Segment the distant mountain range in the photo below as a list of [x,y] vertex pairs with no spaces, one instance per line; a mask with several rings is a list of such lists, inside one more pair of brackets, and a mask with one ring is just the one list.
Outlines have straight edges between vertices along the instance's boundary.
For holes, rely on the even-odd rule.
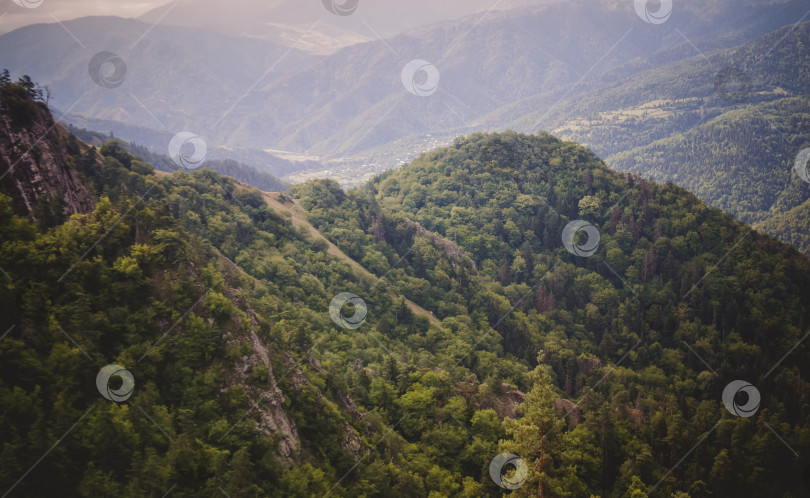
[[[202,167],[222,174],[266,192],[284,192],[291,186],[286,182],[268,173],[260,171],[251,166],[239,163],[231,159],[206,159]],[[183,169],[171,157],[153,152],[149,148],[133,143],[129,143],[113,136],[76,127],[69,124],[66,130],[84,142],[95,147],[102,147],[109,142],[115,142],[126,151],[139,157],[150,164],[156,169],[163,172],[173,172]]]
[[[810,145],[810,110],[808,68],[810,64],[810,51],[806,42],[810,37],[810,22],[788,26],[739,47],[675,62],[634,76],[603,89],[562,102],[548,113],[545,124],[556,135],[587,144],[617,170],[636,172],[659,181],[673,181],[691,190],[708,202],[749,223],[758,224],[773,216],[780,216],[810,199],[810,186],[795,173],[794,166],[798,153]],[[731,72],[737,72],[728,85],[741,78],[733,96],[725,95],[717,89],[718,77]],[[770,232],[806,251],[810,250],[810,245],[780,231]],[[510,124],[519,130],[534,120],[525,117]],[[767,229],[770,223],[763,223],[760,228]]]
[[[438,2],[427,0],[412,0],[408,2],[383,2],[359,1],[351,15],[337,16],[327,10],[321,1],[302,2],[298,0],[241,0],[231,8],[223,9],[221,0],[180,0],[171,1],[139,17],[143,22],[198,27],[238,35],[272,38],[283,32],[294,32],[301,28],[305,31],[317,22],[317,26],[311,32],[316,34],[305,36],[300,42],[307,48],[330,53],[349,44],[340,43],[355,38],[376,39],[380,36],[391,36],[431,24],[454,20],[467,15],[490,10],[501,11],[521,7],[546,4],[560,3],[565,0],[501,0],[497,2],[490,0],[445,0]],[[326,41],[337,42],[337,47],[321,43]],[[335,2],[339,5],[347,2],[340,0]]]
[[[682,2],[666,25],[644,24],[629,2],[606,1],[581,1],[471,15],[460,20],[417,29],[390,38],[349,46],[329,56],[314,55],[270,41],[166,24],[166,19],[156,26],[138,21],[113,18],[88,18],[62,23],[85,47],[73,41],[59,24],[29,26],[0,37],[0,66],[31,76],[54,90],[54,107],[78,114],[159,129],[178,130],[193,127],[195,132],[217,145],[303,152],[331,158],[361,155],[362,151],[410,136],[465,131],[483,125],[494,127],[511,124],[517,118],[501,112],[496,119],[479,119],[519,101],[521,115],[543,112],[559,100],[695,54],[693,43],[705,50],[734,47],[801,18],[805,1],[747,2],[724,0]],[[438,92],[429,99],[415,97],[402,88],[401,71],[414,58],[433,63],[441,75]],[[87,75],[89,60],[102,49],[119,55],[128,65],[125,83],[114,89],[98,88]]]
[[[615,0],[578,1],[541,5],[504,4],[484,13],[488,5],[432,7],[410,4],[397,19],[385,23],[374,5],[347,17],[332,16],[318,3],[295,10],[285,3],[262,2],[262,9],[230,9],[216,26],[206,25],[211,2],[169,4],[136,20],[105,17],[31,26],[0,36],[0,66],[30,75],[53,90],[52,106],[68,113],[67,121],[96,120],[97,128],[165,153],[166,137],[185,129],[201,135],[218,157],[235,159],[272,174],[298,180],[314,176],[331,176],[345,185],[358,185],[375,173],[409,161],[422,151],[451,142],[456,135],[485,130],[548,131],[591,147],[615,168],[678,183],[752,224],[799,206],[809,198],[806,184],[797,184],[788,167],[803,144],[793,116],[807,92],[807,76],[808,6],[805,0],[740,1],[726,0],[677,2],[666,23],[648,24],[637,15],[632,2]],[[107,50],[126,61],[127,76],[120,88],[99,88],[88,75],[88,63],[97,52]],[[403,87],[402,71],[412,59],[432,63],[439,83],[430,97],[416,96]],[[727,83],[733,94],[736,75],[750,82],[750,93],[724,100],[717,90],[718,76],[733,76]],[[754,138],[769,150],[737,157],[732,150]],[[759,189],[752,180],[769,171],[779,172],[764,179],[768,188]],[[419,15],[443,21],[429,26],[414,20]],[[782,195],[791,184],[794,193]]]

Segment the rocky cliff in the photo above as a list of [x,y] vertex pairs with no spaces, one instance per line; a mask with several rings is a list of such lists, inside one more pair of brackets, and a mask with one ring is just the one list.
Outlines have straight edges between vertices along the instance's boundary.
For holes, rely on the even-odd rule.
[[41,202],[50,202],[64,219],[75,213],[88,213],[94,209],[95,201],[93,194],[81,181],[78,173],[72,164],[61,138],[66,132],[53,118],[46,106],[29,98],[15,85],[10,85],[0,92],[0,192],[9,196],[14,200],[15,209],[21,214],[25,213],[35,217],[34,210]]

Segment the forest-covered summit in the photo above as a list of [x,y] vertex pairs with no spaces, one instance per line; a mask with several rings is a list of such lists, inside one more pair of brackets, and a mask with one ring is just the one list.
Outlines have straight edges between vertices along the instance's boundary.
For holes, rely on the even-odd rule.
[[[801,345],[791,352],[789,363],[778,362],[806,333],[807,309],[802,304],[810,292],[809,260],[794,249],[754,231],[677,186],[659,184],[612,171],[586,148],[546,135],[536,136],[513,133],[473,134],[345,194],[327,180],[294,187],[293,192],[309,210],[312,221],[344,250],[381,273],[415,301],[445,319],[464,313],[498,332],[497,346],[485,339],[460,362],[475,365],[494,346],[530,365],[540,364],[521,417],[505,424],[515,441],[503,446],[526,458],[530,469],[537,469],[544,432],[554,431],[556,437],[545,438],[545,486],[550,496],[623,495],[630,487],[648,491],[717,422],[723,420],[694,454],[657,487],[657,496],[681,490],[697,497],[710,490],[718,495],[771,493],[754,474],[775,472],[765,482],[797,482],[801,463],[766,428],[777,420],[792,420],[796,445],[806,432],[805,395],[795,382],[804,375]],[[730,418],[719,401],[725,385],[740,377],[760,386],[764,404],[758,420]],[[598,230],[599,246],[591,257],[576,256],[564,248],[562,232],[574,220],[585,220]],[[575,429],[560,435],[552,407],[555,397],[577,400],[573,412],[583,417]],[[442,235],[442,242],[415,235],[414,223]],[[476,266],[460,264],[447,248],[456,245]],[[757,434],[756,452],[737,438],[746,433]],[[539,484],[531,471],[528,496]],[[589,373],[589,364],[612,365]],[[393,271],[387,266],[404,258]],[[764,443],[768,457],[760,459]]]
[[[96,202],[86,213],[67,214],[43,192],[42,207],[24,214],[11,196],[0,195],[0,423],[0,490],[23,496],[218,496],[484,496],[505,492],[490,478],[489,465],[500,452],[513,452],[526,462],[528,473],[516,496],[573,496],[770,495],[797,496],[810,440],[805,381],[808,349],[800,340],[806,332],[810,266],[807,257],[709,207],[682,189],[612,172],[586,148],[545,135],[475,134],[346,192],[333,182],[321,180],[293,187],[291,194],[317,229],[381,281],[375,281],[332,253],[318,235],[297,227],[282,207],[291,201],[280,195],[269,208],[265,195],[208,170],[155,175],[151,166],[113,142],[96,149],[61,131],[42,137],[65,160],[44,162],[28,148],[0,148],[16,169],[39,167],[75,174]],[[732,415],[720,402],[724,387],[736,378],[751,381],[763,396],[758,413],[749,419]],[[136,381],[131,397],[116,404],[97,390],[97,373],[109,363],[128,369]],[[356,329],[329,315],[331,302],[346,291],[363,300],[367,314]],[[590,239],[562,236],[571,221],[592,223],[600,242],[591,256]],[[23,123],[13,129],[14,136],[37,141],[36,127]],[[427,309],[440,323],[411,311],[405,297]],[[3,117],[17,113],[5,97],[0,103]],[[775,433],[799,453],[796,458]]]

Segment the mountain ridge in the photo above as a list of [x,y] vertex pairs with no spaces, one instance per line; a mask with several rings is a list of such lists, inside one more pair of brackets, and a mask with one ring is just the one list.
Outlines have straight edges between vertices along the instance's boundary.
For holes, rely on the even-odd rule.
[[[193,110],[199,121],[211,126],[235,100],[238,104],[220,125],[231,132],[213,129],[212,143],[316,152],[323,154],[347,153],[352,145],[362,150],[408,134],[458,128],[484,112],[494,111],[490,101],[500,106],[513,99],[537,94],[530,86],[569,86],[605,55],[604,47],[613,45],[630,28],[629,38],[590,76],[595,77],[617,65],[631,62],[636,57],[651,58],[650,47],[655,51],[673,43],[686,53],[694,53],[692,47],[670,28],[661,33],[639,25],[640,21],[630,7],[607,2],[592,6],[586,2],[570,6],[555,5],[494,13],[475,26],[478,16],[409,34],[345,48],[330,57],[297,57],[275,66],[272,77],[255,87],[256,94],[241,102],[236,100],[262,73],[248,75],[238,66],[268,68],[281,57],[282,51],[274,49],[276,59],[257,64],[257,57],[240,57],[239,64],[220,64],[229,71],[203,75],[194,65],[163,75],[163,79],[179,77],[178,73],[195,74],[194,80],[179,79],[176,83],[199,101],[187,100],[170,104]],[[444,77],[440,92],[447,105],[432,109],[413,101],[414,109],[393,109],[392,96],[403,96],[399,74],[408,57],[432,58]],[[718,2],[714,15],[730,38],[716,43],[731,44],[768,31],[781,19],[790,19],[797,2],[776,2],[780,16],[766,17],[754,15],[768,6],[747,3],[747,8],[761,9],[737,19],[739,9],[731,9],[729,2]],[[601,23],[606,15],[621,25],[611,33],[590,29],[596,39],[583,42],[557,33],[563,26]],[[160,115],[169,99],[138,96],[145,105],[172,129],[190,124],[176,115]],[[218,113],[198,102],[210,102],[199,81],[208,81],[224,95],[233,95]],[[154,127],[154,120],[130,99],[115,102],[107,98],[106,107],[123,106],[137,123]],[[51,70],[37,70],[4,57],[0,65],[31,74],[46,85],[54,86]],[[526,54],[523,73],[513,74],[501,61],[513,59],[505,48]],[[246,81],[239,88],[224,87],[215,80],[231,73]],[[493,39],[513,40],[510,44],[489,47],[487,60],[480,61],[480,48]],[[114,117],[82,103],[76,111],[94,117]],[[687,20],[699,20],[700,7],[690,4],[682,6]],[[705,36],[701,30],[685,22],[683,29],[699,43]],[[71,90],[70,95],[56,96],[69,102],[57,102],[57,107],[67,108],[82,93]],[[481,81],[468,81],[462,86],[458,72],[482,75]],[[436,54],[441,46],[462,50],[447,58]],[[361,125],[373,116],[382,121],[373,131]],[[24,42],[27,53],[44,42],[41,38]],[[0,42],[9,46],[9,55],[22,51],[4,36]],[[559,81],[545,81],[550,69],[565,77]],[[148,95],[154,93],[152,81],[138,80]],[[421,108],[430,110],[430,121],[412,114]],[[735,35],[737,22],[752,26],[742,35]],[[345,114],[351,110],[358,119],[350,121],[347,128]],[[55,36],[63,36],[60,26],[51,26]],[[69,27],[82,39],[82,32],[73,23]],[[344,119],[335,121],[334,111],[343,112]],[[200,60],[193,52],[180,59]],[[158,33],[177,28],[157,26]],[[54,60],[51,65],[58,68],[61,62]],[[250,122],[250,130],[240,123]],[[391,127],[390,137],[383,131]],[[49,59],[47,52],[38,58]],[[373,78],[371,87],[364,81]],[[457,45],[453,36],[462,38]],[[445,32],[450,26],[455,34]],[[369,72],[369,61],[375,63]]]
[[[810,444],[809,376],[810,258],[793,247],[757,231],[672,182],[658,183],[635,173],[614,171],[589,147],[545,133],[471,133],[350,190],[333,180],[318,179],[295,185],[284,196],[262,192],[208,169],[162,173],[119,143],[87,148],[72,135],[39,133],[51,125],[41,91],[28,79],[0,84],[0,116],[67,155],[51,166],[73,171],[95,202],[94,209],[41,222],[36,211],[14,212],[14,198],[0,193],[0,442],[0,489],[28,496],[325,496],[448,496],[464,498],[503,494],[508,479],[516,496],[676,496],[793,496],[807,493]],[[0,143],[0,160],[13,162],[15,152]],[[801,197],[789,192],[776,201],[789,206]],[[22,90],[20,101],[9,97],[8,88]],[[33,105],[39,122],[24,121]],[[62,213],[50,203],[42,212]]]

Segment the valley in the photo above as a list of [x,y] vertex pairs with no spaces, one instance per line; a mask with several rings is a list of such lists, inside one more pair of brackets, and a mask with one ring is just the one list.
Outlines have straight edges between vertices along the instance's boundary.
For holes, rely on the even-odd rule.
[[0,18],[0,431],[1,496],[358,497],[797,497],[810,495],[810,306],[810,154],[808,82],[810,25],[807,0],[636,0],[514,0],[400,4],[241,0],[227,9],[212,0],[181,0],[120,6],[74,3],[14,1]]
[[[425,151],[451,143],[454,137],[475,131],[548,131],[591,147],[613,168],[692,188],[706,178],[683,172],[672,175],[646,158],[651,149],[668,164],[682,164],[679,144],[684,134],[700,135],[718,119],[746,108],[757,115],[759,106],[801,96],[808,90],[798,69],[806,66],[808,29],[802,1],[781,0],[770,3],[747,2],[741,9],[734,2],[715,0],[712,31],[705,31],[701,2],[683,1],[681,17],[654,30],[636,24],[638,19],[611,0],[602,0],[593,7],[587,2],[498,9],[406,33],[391,34],[343,46],[328,53],[298,49],[288,41],[217,34],[211,35],[189,15],[182,28],[159,24],[147,44],[128,55],[127,90],[101,92],[71,83],[82,80],[64,63],[84,53],[80,46],[64,46],[58,54],[50,50],[51,38],[65,36],[61,26],[26,28],[1,36],[0,66],[31,73],[54,90],[54,107],[70,111],[65,121],[81,128],[104,131],[164,155],[169,138],[178,130],[192,128],[208,142],[211,158],[234,160],[294,183],[328,176],[346,187],[358,187],[378,173],[403,165]],[[809,198],[807,188],[790,204],[741,197],[743,184],[720,187],[735,193],[721,197],[702,188],[696,191],[705,200],[744,220],[767,228],[769,216],[781,216]],[[438,93],[426,99],[410,95],[397,80],[408,53],[432,59],[442,76]],[[136,34],[149,28],[140,21],[106,18],[72,20],[64,26],[77,37],[110,47],[105,30]],[[785,142],[788,130],[768,120],[748,121],[733,124],[766,140],[765,147],[795,154],[806,145],[801,140]],[[741,103],[719,98],[714,77],[733,65],[754,85]],[[687,161],[708,170],[704,163],[729,164],[720,150],[734,147],[737,135]],[[153,76],[158,53],[170,45],[184,63],[156,80]],[[789,161],[774,157],[757,157],[758,164],[733,166],[748,170],[762,166],[783,168]],[[591,38],[572,36],[564,31],[576,19]],[[520,63],[509,70],[501,61],[512,60],[512,53],[521,53]],[[587,29],[604,19],[611,19],[611,30]],[[171,95],[170,88],[184,88],[180,101]],[[348,18],[354,32],[371,32]],[[489,47],[481,57],[476,54],[479,46]],[[778,189],[793,189],[783,180]],[[155,81],[174,83],[156,88]],[[284,151],[278,157],[266,150]],[[237,60],[226,54],[239,52]]]

